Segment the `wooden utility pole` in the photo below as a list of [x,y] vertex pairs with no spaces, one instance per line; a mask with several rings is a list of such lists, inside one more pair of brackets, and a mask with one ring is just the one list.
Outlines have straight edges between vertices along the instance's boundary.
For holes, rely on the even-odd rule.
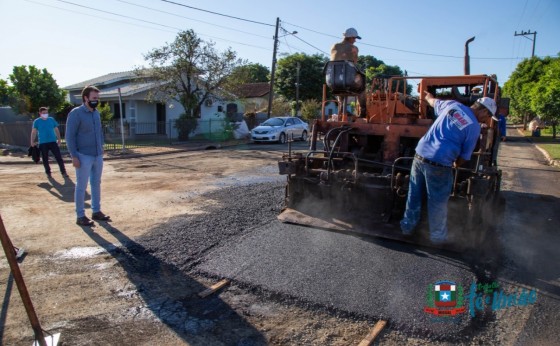
[[276,62],[276,58],[278,42],[278,32],[280,24],[280,20],[277,16],[275,31],[273,49],[273,55],[271,69],[271,73],[269,91],[268,105],[267,114],[267,118],[270,118],[271,114],[272,105],[273,97],[273,91],[275,75]]

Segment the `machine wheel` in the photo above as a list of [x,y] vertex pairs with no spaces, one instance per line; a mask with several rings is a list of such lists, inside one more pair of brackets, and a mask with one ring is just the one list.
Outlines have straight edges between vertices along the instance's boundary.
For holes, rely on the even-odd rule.
[[279,137],[279,138],[278,142],[282,144],[285,144],[286,142],[286,137],[285,133],[282,132]]
[[303,141],[307,141],[308,137],[307,131],[303,131],[301,136],[301,140]]

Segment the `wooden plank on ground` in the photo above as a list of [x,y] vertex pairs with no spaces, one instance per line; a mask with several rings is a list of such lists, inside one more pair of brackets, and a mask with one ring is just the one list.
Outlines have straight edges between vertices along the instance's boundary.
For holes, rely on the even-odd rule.
[[381,320],[376,323],[374,327],[370,332],[358,345],[359,346],[370,346],[373,342],[374,340],[382,330],[385,326],[387,322],[383,320]]
[[212,294],[228,284],[229,284],[230,281],[228,279],[224,279],[213,285],[207,289],[199,293],[199,297],[204,298]]

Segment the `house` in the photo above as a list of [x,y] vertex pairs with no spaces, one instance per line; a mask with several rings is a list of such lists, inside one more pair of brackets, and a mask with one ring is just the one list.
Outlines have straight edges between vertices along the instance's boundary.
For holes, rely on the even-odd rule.
[[270,83],[266,82],[259,83],[249,83],[241,85],[238,89],[236,93],[239,98],[243,100],[244,104],[244,108],[246,112],[258,112],[268,108],[268,101],[270,89]]
[[[121,114],[121,107],[119,101],[119,88],[122,101],[122,118],[130,127],[131,135],[164,135],[175,138],[177,133],[173,123],[185,110],[181,104],[173,100],[163,103],[148,102],[148,94],[155,86],[156,81],[143,80],[133,71],[112,73],[64,87],[68,92],[69,102],[78,105],[82,103],[81,92],[85,86],[92,85],[100,89],[100,101],[109,103],[115,118],[120,120]],[[244,112],[242,102],[233,102],[221,100],[218,96],[214,96],[204,102],[201,108],[201,114],[198,120],[199,124],[196,133],[203,133],[220,130],[215,127],[223,126],[226,114],[233,115]]]

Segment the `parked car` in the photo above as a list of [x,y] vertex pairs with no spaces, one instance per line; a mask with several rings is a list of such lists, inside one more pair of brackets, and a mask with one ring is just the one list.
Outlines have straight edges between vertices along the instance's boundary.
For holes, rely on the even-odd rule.
[[296,117],[276,117],[268,119],[251,131],[251,137],[253,142],[273,142],[286,143],[287,139],[299,139],[306,141],[308,136],[309,128],[308,124]]

